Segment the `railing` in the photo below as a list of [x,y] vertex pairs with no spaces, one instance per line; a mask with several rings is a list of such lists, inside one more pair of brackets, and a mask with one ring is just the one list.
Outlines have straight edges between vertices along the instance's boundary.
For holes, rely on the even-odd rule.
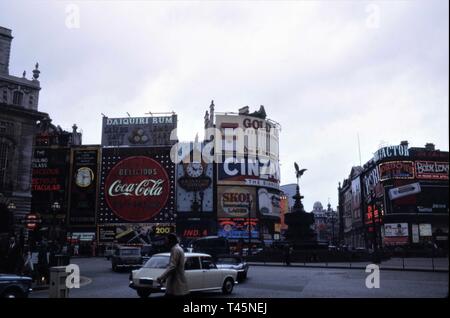
[[367,265],[375,263],[379,265],[381,269],[402,270],[446,271],[448,271],[448,255],[444,255],[442,251],[424,251],[417,255],[411,253],[395,254],[383,251],[376,255],[367,252],[347,251],[343,252],[313,251],[294,251],[288,258],[283,251],[275,250],[265,250],[258,254],[246,257],[247,262],[256,265],[286,265],[288,261],[292,266],[336,268],[348,268],[365,269]]

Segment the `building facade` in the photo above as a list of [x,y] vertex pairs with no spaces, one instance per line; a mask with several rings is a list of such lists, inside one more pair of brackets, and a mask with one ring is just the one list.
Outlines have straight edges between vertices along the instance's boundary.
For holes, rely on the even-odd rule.
[[205,115],[205,138],[214,142],[213,158],[215,163],[215,181],[216,195],[215,206],[217,213],[218,228],[217,232],[219,236],[227,237],[231,243],[242,241],[248,244],[272,244],[275,238],[279,239],[281,230],[280,221],[280,193],[279,145],[279,124],[267,118],[263,105],[258,111],[250,113],[248,106],[241,108],[238,113],[216,113],[213,101]]
[[[429,143],[422,147],[409,147],[408,141],[402,141],[399,145],[383,147],[376,151],[373,158],[366,163],[361,169],[356,170],[352,169],[351,177],[345,180],[339,188],[339,215],[345,224],[341,227],[344,242],[358,247],[363,239],[367,248],[375,248],[393,246],[401,246],[422,247],[428,244],[434,244],[445,249],[448,245],[448,221],[449,209],[448,180],[449,158],[448,151],[436,150],[434,145]],[[352,210],[352,222],[348,221]]]
[[36,122],[49,116],[47,114],[38,111],[39,92],[41,88],[38,80],[40,72],[37,63],[32,73],[32,78],[28,80],[25,70],[21,77],[9,74],[9,66],[12,38],[11,30],[0,27],[0,233],[7,235],[23,233],[24,226],[22,221],[31,212],[31,175],[33,151],[33,141],[36,130]]
[[324,209],[320,201],[316,201],[313,206],[313,210],[309,213],[314,213],[314,230],[317,236],[316,240],[319,245],[334,245],[337,239],[338,231],[338,218],[337,211],[333,210],[329,202],[326,209]]

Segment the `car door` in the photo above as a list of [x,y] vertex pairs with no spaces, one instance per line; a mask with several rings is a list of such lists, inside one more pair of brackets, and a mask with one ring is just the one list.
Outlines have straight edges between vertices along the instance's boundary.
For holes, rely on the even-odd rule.
[[203,273],[203,287],[204,289],[215,288],[221,288],[222,286],[222,273],[217,267],[214,263],[211,257],[201,257],[201,262]]
[[185,263],[185,274],[188,285],[188,287],[190,291],[199,290],[203,288],[203,271],[201,268],[200,261],[199,257],[187,257]]

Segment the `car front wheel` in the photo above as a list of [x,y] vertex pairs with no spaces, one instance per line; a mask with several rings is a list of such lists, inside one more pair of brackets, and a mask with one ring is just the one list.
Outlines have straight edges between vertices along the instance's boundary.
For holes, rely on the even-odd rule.
[[17,290],[8,290],[4,292],[2,296],[4,298],[22,298],[24,297],[23,293],[22,293]]
[[137,293],[139,297],[144,298],[148,298],[150,296],[151,292],[151,291],[143,289],[139,289],[138,291],[137,289]]
[[227,295],[232,293],[234,285],[233,279],[229,278],[227,279],[226,279],[224,283],[222,288],[222,292]]

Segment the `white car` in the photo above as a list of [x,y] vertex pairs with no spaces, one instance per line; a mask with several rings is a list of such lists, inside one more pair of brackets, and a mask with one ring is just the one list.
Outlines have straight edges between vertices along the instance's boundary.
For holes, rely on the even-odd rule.
[[[232,293],[234,285],[237,284],[237,271],[232,269],[221,269],[217,268],[210,255],[201,253],[185,253],[185,274],[189,291],[191,292],[202,291],[210,291],[221,290],[224,294],[228,294]],[[170,253],[161,253],[154,255],[145,263],[143,267],[137,270],[133,270],[130,275],[130,282],[129,287],[136,290],[138,295],[143,298],[147,297],[152,293],[165,292],[165,286],[158,283],[157,279],[165,270],[169,263]]]

